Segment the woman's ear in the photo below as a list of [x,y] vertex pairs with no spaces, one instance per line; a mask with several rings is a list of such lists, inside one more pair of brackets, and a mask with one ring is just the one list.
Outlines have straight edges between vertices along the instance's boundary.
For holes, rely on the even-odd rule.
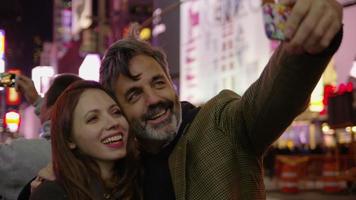
[[75,148],[77,147],[75,143],[70,141],[69,143],[68,141],[68,147],[73,150],[73,149],[77,149]]

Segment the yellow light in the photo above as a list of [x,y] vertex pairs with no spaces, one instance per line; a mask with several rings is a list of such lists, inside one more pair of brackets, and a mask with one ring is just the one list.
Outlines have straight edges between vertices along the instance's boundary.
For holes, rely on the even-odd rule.
[[141,38],[139,39],[146,40],[147,40],[151,38],[151,29],[149,28],[143,28],[140,33],[139,37]]
[[353,126],[351,130],[353,131],[351,132],[356,132],[356,126]]
[[351,132],[351,127],[346,127],[345,130],[347,132]]
[[313,91],[311,96],[309,108],[311,112],[320,112],[324,109],[323,100],[323,88],[324,86],[322,81],[320,80],[317,85]]
[[3,30],[0,30],[0,59],[2,59],[4,55],[5,47],[5,34]]
[[[19,113],[12,111],[8,112],[7,112],[5,116],[6,116],[6,122],[18,122],[20,117]],[[8,121],[9,120],[11,121]]]
[[16,90],[15,88],[9,88],[8,99],[10,102],[15,102],[19,101],[19,94]]
[[329,132],[330,128],[325,122],[323,125],[322,123],[322,129],[323,133],[325,133]]
[[6,126],[10,132],[17,132],[20,122],[20,114],[18,112],[12,111],[10,111],[5,114],[5,122]]

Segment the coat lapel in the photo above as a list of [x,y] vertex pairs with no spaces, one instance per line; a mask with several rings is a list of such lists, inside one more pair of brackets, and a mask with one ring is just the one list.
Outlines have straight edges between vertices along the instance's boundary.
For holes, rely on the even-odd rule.
[[177,144],[174,149],[169,158],[169,164],[170,172],[174,188],[176,199],[177,200],[183,200],[185,199],[186,187],[186,162],[187,146],[188,142],[186,138],[187,137],[182,136]]

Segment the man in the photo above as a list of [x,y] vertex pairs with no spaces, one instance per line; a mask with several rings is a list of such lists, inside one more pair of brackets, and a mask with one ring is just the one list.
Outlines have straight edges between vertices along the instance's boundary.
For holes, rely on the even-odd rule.
[[38,95],[33,82],[31,79],[23,75],[19,75],[16,80],[16,89],[23,94],[23,95],[28,102],[35,107],[35,113],[40,119],[42,125],[41,138],[37,139],[27,139],[21,138],[13,140],[10,144],[0,144],[0,199],[3,198],[9,200],[16,199],[21,189],[29,180],[35,176],[40,169],[50,162],[51,158],[50,141],[50,124],[49,113],[56,100],[64,89],[73,82],[77,80],[81,80],[81,78],[73,74],[61,74],[54,79],[52,84],[46,93],[44,98]]
[[201,107],[197,108],[186,102],[179,103],[178,97],[175,93],[164,54],[145,43],[134,39],[124,39],[111,46],[104,57],[100,72],[100,80],[103,85],[115,93],[119,103],[137,137],[142,149],[144,170],[144,199],[266,199],[262,175],[262,158],[266,150],[283,132],[298,114],[305,110],[311,93],[332,56],[340,45],[342,34],[341,26],[342,18],[342,7],[334,0],[287,0],[281,2],[294,6],[286,25],[287,41],[283,42],[275,52],[258,80],[250,86],[242,97],[231,91],[224,90]]

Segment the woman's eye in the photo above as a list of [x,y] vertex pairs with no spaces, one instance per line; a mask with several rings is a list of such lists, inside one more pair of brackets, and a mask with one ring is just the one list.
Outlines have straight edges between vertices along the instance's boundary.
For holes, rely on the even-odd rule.
[[121,110],[117,108],[113,110],[112,113],[117,116],[121,116],[122,114]]
[[95,116],[91,116],[93,117],[89,117],[86,121],[88,123],[95,123],[96,122],[98,118]]

